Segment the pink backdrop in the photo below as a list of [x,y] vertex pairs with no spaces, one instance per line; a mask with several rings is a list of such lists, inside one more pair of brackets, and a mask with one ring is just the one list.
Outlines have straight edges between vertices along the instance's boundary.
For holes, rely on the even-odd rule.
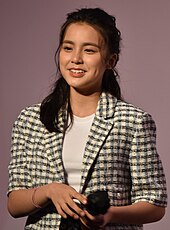
[[[7,168],[10,156],[10,138],[12,125],[21,110],[21,109],[34,103],[40,102],[47,93],[55,75],[55,65],[53,59],[54,53],[57,46],[58,32],[59,28],[65,17],[66,13],[77,8],[86,6],[91,7],[101,7],[110,13],[116,16],[118,26],[122,32],[123,41],[122,48],[122,52],[118,66],[121,77],[121,84],[124,97],[129,101],[151,113],[156,122],[158,136],[157,141],[158,149],[164,165],[168,186],[170,181],[169,175],[170,171],[169,162],[170,162],[169,147],[170,127],[169,122],[170,106],[169,102],[170,96],[170,92],[169,88],[170,84],[170,29],[169,25],[170,19],[170,0],[151,0],[145,1],[129,0],[106,0],[101,1],[63,0],[59,1],[55,0],[0,0],[0,70],[1,130],[0,147],[1,145],[0,162],[0,230],[7,230],[11,229],[18,230],[23,229],[25,219],[13,219],[8,213],[6,207],[6,193],[8,181],[8,173]],[[165,216],[159,223],[145,225],[145,230],[169,230],[170,221],[168,217],[170,214],[169,207]]]

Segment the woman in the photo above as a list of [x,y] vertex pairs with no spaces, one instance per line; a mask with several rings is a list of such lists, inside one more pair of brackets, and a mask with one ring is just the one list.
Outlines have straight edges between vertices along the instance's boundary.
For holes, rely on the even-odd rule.
[[[12,156],[9,168],[8,210],[13,217],[29,216],[24,229],[68,229],[61,223],[67,223],[71,227],[70,220],[83,229],[113,229],[117,230],[134,229],[143,229],[142,224],[158,221],[164,216],[167,203],[166,184],[162,164],[156,149],[156,130],[154,121],[148,113],[122,100],[120,88],[116,79],[118,75],[115,68],[119,59],[121,35],[116,27],[115,18],[99,8],[83,8],[69,14],[66,21],[61,28],[59,46],[56,55],[59,77],[52,92],[42,103],[25,109],[21,113],[14,125],[12,143]],[[98,190],[104,190],[108,192],[110,206],[105,214],[93,215],[76,203],[78,202],[87,207],[87,195]]]

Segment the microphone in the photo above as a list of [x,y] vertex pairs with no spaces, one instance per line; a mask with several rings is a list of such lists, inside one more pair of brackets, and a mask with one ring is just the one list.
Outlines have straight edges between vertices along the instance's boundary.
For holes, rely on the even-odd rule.
[[87,196],[87,204],[84,206],[85,208],[90,214],[96,216],[94,215],[105,214],[110,206],[110,202],[107,191],[103,190],[98,190],[92,193]]

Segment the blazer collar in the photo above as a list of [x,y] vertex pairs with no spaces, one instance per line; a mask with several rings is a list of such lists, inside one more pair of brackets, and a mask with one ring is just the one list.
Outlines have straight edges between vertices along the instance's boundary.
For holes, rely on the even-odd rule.
[[90,175],[91,169],[93,166],[96,158],[100,152],[106,139],[109,134],[109,133],[113,126],[114,120],[114,112],[117,100],[116,98],[111,95],[104,92],[101,95],[93,122],[90,131],[86,145],[82,164],[82,175],[81,180],[80,191],[83,193],[86,188],[89,178],[90,180]]
[[101,96],[100,96],[96,112],[96,116],[99,117],[106,119],[108,118],[112,118],[114,114],[115,108],[117,102],[117,98],[110,94],[105,92],[102,92]]

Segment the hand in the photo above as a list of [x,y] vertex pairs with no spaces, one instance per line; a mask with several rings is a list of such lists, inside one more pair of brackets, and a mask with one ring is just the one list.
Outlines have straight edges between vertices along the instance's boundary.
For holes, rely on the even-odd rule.
[[80,218],[82,225],[83,226],[81,226],[83,230],[92,229],[90,230],[101,229],[105,226],[104,221],[104,215],[100,214],[101,215],[94,216],[89,213],[85,210],[84,213],[85,211],[85,216]]
[[80,218],[82,225],[82,229],[84,230],[88,230],[88,229],[92,230],[103,229],[107,224],[111,222],[112,218],[112,215],[110,211],[110,208],[109,208],[106,214],[102,215],[102,214],[94,216],[87,212],[87,210],[84,210],[85,214],[86,215]]
[[65,184],[59,183],[53,183],[46,185],[45,191],[46,189],[46,194],[47,198],[51,200],[55,206],[57,210],[58,214],[59,214],[64,218],[68,217],[66,216],[68,215],[74,218],[74,219],[78,219],[80,215],[82,218],[85,214],[83,210],[78,206],[74,200],[75,199],[79,201],[81,203],[86,204],[86,197],[79,193],[73,188],[72,187]]

